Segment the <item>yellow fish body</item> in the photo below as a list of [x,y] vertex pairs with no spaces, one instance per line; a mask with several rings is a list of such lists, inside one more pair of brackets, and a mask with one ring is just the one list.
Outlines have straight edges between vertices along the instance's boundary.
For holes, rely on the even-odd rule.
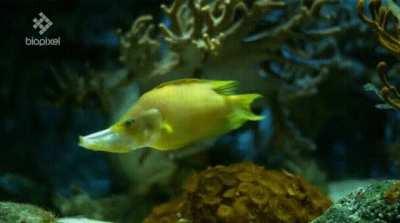
[[255,99],[262,96],[258,94],[245,94],[235,95],[234,91],[237,85],[235,81],[201,80],[199,79],[182,79],[164,83],[144,94],[138,100],[123,116],[118,122],[107,129],[80,138],[80,145],[91,150],[95,150],[113,152],[127,152],[134,149],[148,147],[160,150],[167,150],[178,149],[200,140],[220,135],[240,127],[244,123],[249,120],[257,121],[264,118],[251,112],[250,105]]

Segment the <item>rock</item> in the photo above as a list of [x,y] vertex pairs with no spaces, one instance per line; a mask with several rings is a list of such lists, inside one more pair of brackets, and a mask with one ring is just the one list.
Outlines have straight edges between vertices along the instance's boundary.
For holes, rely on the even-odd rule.
[[360,188],[352,192],[335,203],[321,216],[313,221],[311,223],[391,223],[396,223],[400,222],[400,181],[394,180],[387,180],[374,183]]
[[10,202],[0,202],[0,222],[3,223],[55,223],[56,221],[55,216],[51,213],[40,208],[29,204],[21,204]]
[[372,179],[350,179],[346,180],[330,182],[328,186],[328,192],[329,196],[333,202],[335,202],[344,197],[351,192],[355,190],[360,187],[362,187],[378,182],[378,180]]
[[77,217],[75,218],[61,218],[57,220],[57,223],[110,223],[112,222],[99,221],[85,218],[81,218]]

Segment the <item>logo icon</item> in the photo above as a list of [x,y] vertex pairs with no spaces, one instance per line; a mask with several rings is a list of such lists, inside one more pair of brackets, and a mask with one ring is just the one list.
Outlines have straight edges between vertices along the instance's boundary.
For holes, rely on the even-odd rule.
[[33,21],[33,28],[35,29],[39,29],[39,34],[41,35],[45,33],[53,24],[53,22],[42,12],[39,13],[40,18],[34,18]]

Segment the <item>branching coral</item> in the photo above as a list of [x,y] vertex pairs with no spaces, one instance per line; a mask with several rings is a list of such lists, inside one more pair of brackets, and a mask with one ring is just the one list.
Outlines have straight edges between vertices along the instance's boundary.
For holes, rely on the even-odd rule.
[[[152,24],[153,20],[152,16],[147,15],[138,18],[133,24],[131,28],[128,32],[124,34],[120,44],[121,48],[121,53],[120,60],[128,67],[126,68],[132,72],[128,76],[124,81],[128,82],[132,81],[132,78],[139,76],[138,72],[149,74],[154,70],[157,69],[158,64],[156,63],[160,58],[159,53],[160,47],[160,43],[151,36],[154,35],[154,24]],[[120,35],[123,33],[119,30]],[[125,50],[127,49],[135,49],[133,50]]]
[[[249,4],[242,0],[221,0],[209,2],[203,1],[194,1],[176,0],[170,7],[163,5],[162,8],[166,17],[165,22],[159,25],[160,34],[155,37],[153,31],[154,25],[150,23],[151,16],[140,16],[126,35],[122,36],[121,53],[122,62],[126,64],[130,72],[135,74],[138,78],[161,75],[160,79],[171,79],[176,78],[178,73],[181,76],[188,76],[192,75],[205,78],[227,78],[239,80],[243,83],[247,83],[247,88],[258,89],[265,91],[265,84],[260,77],[256,68],[261,62],[268,60],[284,61],[280,52],[281,47],[287,40],[298,36],[299,28],[311,21],[313,17],[318,16],[320,8],[325,4],[332,1],[326,0],[314,1],[311,6],[301,5],[296,11],[294,15],[290,15],[286,21],[275,24],[267,24],[271,27],[260,27],[266,14],[279,10],[284,10],[288,6],[284,1],[272,0],[259,0]],[[157,45],[157,40],[163,44]],[[154,53],[157,48],[159,53]]]
[[[365,4],[365,0],[358,0],[358,11],[360,18],[376,31],[379,43],[397,57],[400,57],[400,41],[399,18],[396,14],[396,4],[390,1],[387,6],[383,6],[381,0],[373,0],[368,4],[371,17],[366,16],[364,8]],[[380,108],[387,108],[385,107],[394,108],[400,111],[400,94],[397,88],[389,83],[388,78],[388,70],[386,62],[381,61],[377,66],[379,77],[383,85],[379,91],[372,85],[367,85],[366,89],[373,91],[388,104],[384,105],[379,105]]]
[[[387,65],[386,63],[382,61],[382,62],[378,63],[377,68],[380,79],[383,85],[379,92],[376,93],[388,104],[390,108],[394,108],[395,109],[400,110],[400,94],[397,88],[388,82],[388,70]],[[383,108],[387,107],[384,105],[379,105],[379,107]]]
[[330,205],[330,201],[320,193],[317,189],[310,185],[301,178],[286,172],[276,171],[266,171],[262,167],[249,163],[245,163],[228,166],[217,166],[206,170],[192,176],[187,182],[183,199],[170,202],[154,209],[152,214],[144,221],[147,223],[158,222],[173,223],[178,222],[178,218],[185,219],[189,222],[197,223],[208,222],[228,222],[232,223],[241,222],[262,222],[266,223],[271,222],[277,223],[292,222],[308,222],[319,215]]
[[[258,21],[266,13],[276,8],[280,8],[284,6],[284,1],[257,1],[249,8],[244,1],[239,0],[217,1],[207,4],[202,1],[184,1],[180,0],[174,2],[170,8],[164,5],[162,7],[167,16],[172,20],[171,27],[167,27],[165,24],[161,24],[160,27],[165,39],[175,51],[186,51],[185,48],[197,49],[203,51],[203,56],[199,58],[204,58],[210,55],[221,55],[223,50],[227,50],[233,46],[226,46],[232,44],[236,44],[235,50],[241,51],[247,44],[240,44],[240,40],[244,39],[254,29],[256,24],[254,21]],[[224,44],[222,48],[220,44]]]
[[[391,8],[395,7],[390,4],[387,6],[383,6],[381,0],[374,0],[370,1],[368,5],[371,16],[372,17],[368,17],[364,12],[365,0],[358,0],[358,11],[360,18],[368,24],[372,28],[377,32],[378,40],[382,46],[391,51],[395,56],[400,56],[400,34],[397,29],[398,25],[397,17],[393,15]],[[394,26],[389,26],[390,18],[395,18],[395,24],[391,24]]]

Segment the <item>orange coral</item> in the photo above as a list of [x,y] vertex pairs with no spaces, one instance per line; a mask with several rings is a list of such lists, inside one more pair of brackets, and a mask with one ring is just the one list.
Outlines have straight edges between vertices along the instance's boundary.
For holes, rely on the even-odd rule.
[[331,202],[315,187],[306,182],[303,178],[291,174],[284,171],[268,171],[261,167],[250,163],[244,163],[227,166],[217,166],[201,172],[190,177],[185,187],[185,191],[182,197],[178,200],[156,207],[151,214],[145,221],[145,223],[161,222],[170,223],[175,223],[181,218],[193,223],[201,223],[224,222],[235,223],[244,222],[265,223],[308,222],[318,216],[326,209],[330,206]]

